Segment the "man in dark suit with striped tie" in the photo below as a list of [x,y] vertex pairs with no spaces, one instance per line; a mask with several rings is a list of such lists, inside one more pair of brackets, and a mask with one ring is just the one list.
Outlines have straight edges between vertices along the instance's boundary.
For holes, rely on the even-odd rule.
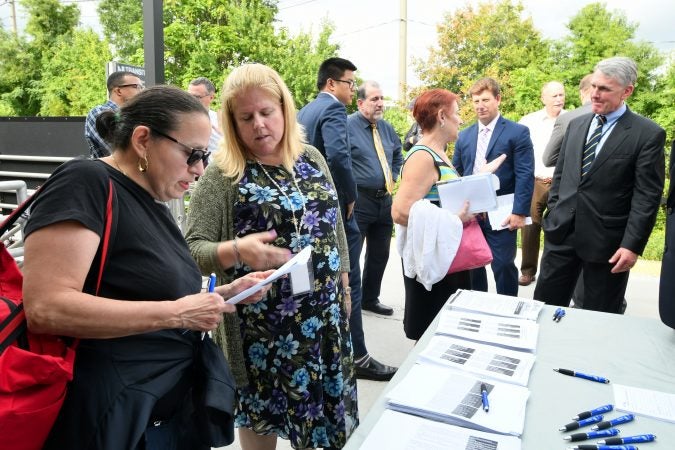
[[620,313],[630,270],[644,249],[654,225],[664,185],[664,155],[665,131],[652,121],[634,113],[626,106],[625,101],[633,92],[637,74],[636,62],[624,57],[616,57],[602,60],[596,65],[591,83],[592,112],[572,120],[563,140],[549,195],[548,209],[543,222],[545,240],[539,278],[533,297],[552,305],[567,306],[580,273],[583,268],[584,309]]

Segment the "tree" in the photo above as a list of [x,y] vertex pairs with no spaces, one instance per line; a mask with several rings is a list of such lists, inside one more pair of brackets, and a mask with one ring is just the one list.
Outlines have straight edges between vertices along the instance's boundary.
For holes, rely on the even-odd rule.
[[107,42],[101,40],[97,34],[91,30],[81,31],[77,30],[70,35],[63,36],[54,43],[52,57],[43,63],[43,76],[39,84],[42,95],[41,106],[39,114],[46,116],[63,116],[86,115],[93,105],[105,103],[107,96],[105,69],[106,65],[112,58]]
[[79,19],[79,8],[75,5],[63,5],[57,0],[23,0],[22,4],[28,16],[25,32],[30,39],[23,37],[7,39],[3,39],[0,45],[0,59],[3,69],[0,73],[0,86],[3,104],[15,114],[31,116],[39,113],[41,108],[42,96],[40,85],[43,75],[43,63],[53,58],[52,48],[59,39],[72,33]]
[[452,14],[446,14],[444,22],[438,25],[438,48],[432,49],[427,62],[417,61],[417,67],[420,78],[429,87],[440,87],[448,89],[466,98],[468,89],[477,80],[486,76],[494,77],[503,87],[503,111],[510,111],[514,110],[513,87],[510,77],[515,69],[527,67],[536,67],[539,62],[545,59],[548,50],[539,32],[534,27],[531,18],[522,19],[523,6],[519,3],[514,4],[509,0],[482,3],[475,7],[468,5]]

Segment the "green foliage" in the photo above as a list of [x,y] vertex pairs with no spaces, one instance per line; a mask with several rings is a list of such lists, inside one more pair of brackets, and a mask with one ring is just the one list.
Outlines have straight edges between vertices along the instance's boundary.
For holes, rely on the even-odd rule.
[[526,67],[537,67],[539,62],[547,56],[547,47],[530,19],[522,19],[523,6],[519,3],[514,4],[509,0],[482,3],[475,7],[468,5],[452,14],[445,15],[445,20],[438,25],[438,48],[431,50],[428,61],[417,61],[418,74],[428,87],[441,87],[457,93],[466,101],[461,113],[465,121],[471,121],[470,103],[468,97],[468,90],[475,81],[486,76],[495,77],[502,85],[502,108],[504,112],[512,112],[515,105],[511,75],[516,69]]
[[105,70],[106,63],[112,59],[107,43],[103,41],[91,30],[85,31],[76,31],[57,40],[53,47],[53,55],[43,63],[43,76],[39,84],[42,95],[41,107],[39,114],[46,116],[62,116],[85,115],[93,105],[104,103],[107,97]]
[[392,125],[400,139],[402,141],[413,123],[413,120],[409,111],[405,108],[399,106],[395,106],[386,109],[384,113],[384,120],[385,120]]

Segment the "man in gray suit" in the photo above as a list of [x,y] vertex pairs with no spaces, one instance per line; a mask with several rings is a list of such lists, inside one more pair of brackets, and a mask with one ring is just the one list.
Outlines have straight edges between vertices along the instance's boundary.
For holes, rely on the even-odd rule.
[[638,68],[632,59],[615,56],[598,63],[592,76],[591,113],[572,120],[564,137],[554,175],[546,214],[543,224],[545,240],[540,276],[533,296],[549,304],[567,306],[581,269],[584,273],[584,309],[620,313],[630,270],[644,249],[654,224],[664,185],[664,153],[665,131],[652,121],[630,111],[624,101],[633,93]]

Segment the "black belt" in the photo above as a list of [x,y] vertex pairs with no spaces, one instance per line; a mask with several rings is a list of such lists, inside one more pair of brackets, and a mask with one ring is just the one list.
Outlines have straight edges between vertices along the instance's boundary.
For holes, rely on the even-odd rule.
[[386,197],[384,196],[390,195],[389,194],[386,189],[374,189],[357,186],[357,190],[370,196],[377,198]]

